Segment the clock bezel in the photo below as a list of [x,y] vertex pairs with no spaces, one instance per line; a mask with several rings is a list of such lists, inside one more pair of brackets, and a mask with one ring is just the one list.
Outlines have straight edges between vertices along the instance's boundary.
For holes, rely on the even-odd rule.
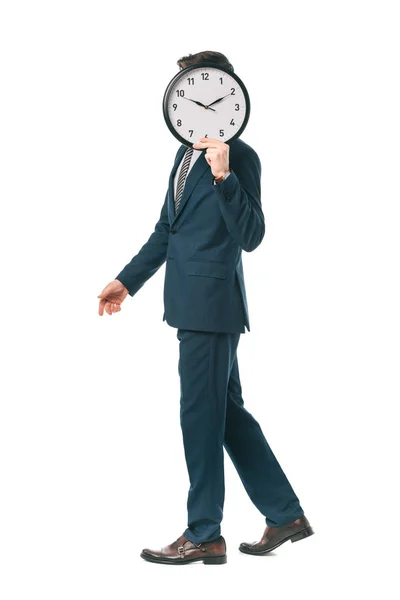
[[240,86],[244,96],[246,104],[246,108],[244,120],[238,131],[227,141],[221,140],[228,145],[240,136],[243,132],[248,122],[250,114],[250,98],[246,86],[238,75],[227,68],[218,64],[207,62],[203,62],[186,67],[178,72],[171,80],[167,86],[163,98],[163,113],[164,119],[170,131],[178,141],[191,148],[196,141],[190,142],[178,133],[172,124],[168,112],[168,102],[170,94],[176,82],[180,79],[187,73],[194,69],[209,68],[217,69],[230,75],[238,84]]

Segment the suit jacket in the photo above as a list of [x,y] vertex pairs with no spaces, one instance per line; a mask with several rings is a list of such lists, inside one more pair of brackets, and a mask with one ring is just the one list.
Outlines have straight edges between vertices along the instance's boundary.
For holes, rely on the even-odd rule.
[[265,221],[261,203],[261,164],[257,153],[242,139],[238,138],[230,143],[229,158],[230,175],[220,183],[214,185],[214,177],[204,155],[204,149],[187,176],[178,211],[174,212],[173,182],[175,174],[187,147],[182,144],[178,150],[169,179],[168,188],[158,221],[152,234],[139,251],[116,277],[128,290],[133,297],[147,280],[166,262],[164,286],[164,319],[172,327],[195,330],[232,333],[250,331],[249,317],[242,261],[242,251],[251,252],[259,246],[265,234]]

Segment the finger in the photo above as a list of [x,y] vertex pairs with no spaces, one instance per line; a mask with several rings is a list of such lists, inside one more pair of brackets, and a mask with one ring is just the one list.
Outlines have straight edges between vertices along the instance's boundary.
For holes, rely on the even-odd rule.
[[213,147],[213,148],[217,148],[217,144],[214,142],[198,142],[193,144],[193,147],[197,149],[201,149]]
[[99,315],[102,316],[104,312],[104,309],[105,301],[103,298],[101,301],[100,299],[99,306]]
[[[194,142],[193,147],[198,148],[205,148],[212,147],[216,148],[222,145],[222,142],[219,141],[214,139],[204,138],[200,138],[199,142]],[[208,141],[203,141],[206,140]]]
[[202,137],[198,139],[200,140],[198,141],[202,142],[206,142],[208,141],[213,142],[217,142],[219,144],[223,144],[224,142],[215,138]]

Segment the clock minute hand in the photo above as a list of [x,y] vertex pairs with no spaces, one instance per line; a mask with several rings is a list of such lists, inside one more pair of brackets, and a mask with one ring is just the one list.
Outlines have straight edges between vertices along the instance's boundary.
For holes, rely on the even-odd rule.
[[226,97],[232,94],[228,94],[216,100],[207,106],[209,107],[221,101]]
[[[206,106],[200,102],[186,97],[184,96],[182,97],[193,102],[206,109],[208,109],[208,106]],[[214,109],[209,109],[214,111],[216,110]]]

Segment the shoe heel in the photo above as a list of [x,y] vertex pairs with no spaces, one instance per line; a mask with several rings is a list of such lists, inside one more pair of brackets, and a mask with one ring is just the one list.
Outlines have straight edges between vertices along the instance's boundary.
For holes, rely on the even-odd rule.
[[209,557],[203,559],[203,563],[206,564],[225,564],[227,561],[227,556],[225,555],[221,556]]
[[314,534],[314,532],[311,526],[310,526],[294,535],[290,538],[292,543],[300,540],[310,536]]

